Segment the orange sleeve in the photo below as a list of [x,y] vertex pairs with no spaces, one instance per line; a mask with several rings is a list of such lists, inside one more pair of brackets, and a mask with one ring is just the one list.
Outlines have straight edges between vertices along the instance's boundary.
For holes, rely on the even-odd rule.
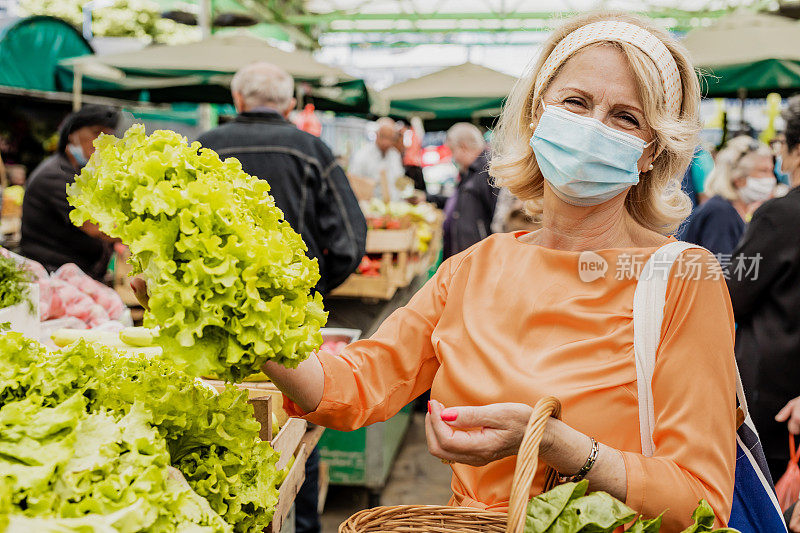
[[[683,262],[676,263],[668,288],[661,334],[652,384],[655,420],[654,434],[655,452],[653,457],[622,451],[627,471],[627,504],[647,517],[654,517],[667,509],[663,523],[666,531],[678,531],[692,523],[690,517],[700,499],[707,499],[716,514],[718,527],[726,525],[731,512],[734,480],[736,413],[735,393],[734,322],[729,296],[724,279],[715,273],[719,266],[710,253],[694,249],[683,253]],[[681,267],[693,261],[700,266],[699,275],[687,267],[681,276]]]
[[320,351],[319,356],[324,372],[324,386],[323,397],[315,412],[303,414],[290,402],[285,402],[291,415],[301,415],[309,421],[333,429],[348,431],[390,418],[412,400],[430,388],[439,365],[431,338],[445,304],[453,259],[449,259],[441,265],[437,272],[414,296],[407,305],[397,310],[388,317],[370,339],[358,341],[346,347],[339,357]]

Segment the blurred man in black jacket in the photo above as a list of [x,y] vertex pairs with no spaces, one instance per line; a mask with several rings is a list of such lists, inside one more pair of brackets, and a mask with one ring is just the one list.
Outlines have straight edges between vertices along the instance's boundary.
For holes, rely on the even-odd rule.
[[317,288],[324,294],[341,284],[357,267],[365,251],[366,223],[346,176],[337,163],[330,149],[318,138],[296,128],[287,118],[295,104],[293,78],[279,67],[266,63],[256,63],[243,68],[233,78],[231,88],[238,115],[233,121],[205,133],[198,140],[203,146],[215,150],[222,158],[235,157],[240,161],[245,172],[269,182],[276,204],[283,212],[286,220],[303,238],[309,249],[309,256],[319,260],[321,279]]
[[448,130],[446,142],[453,154],[453,160],[459,168],[459,181],[455,194],[446,202],[444,210],[445,219],[443,227],[443,255],[445,259],[470,247],[491,234],[491,225],[496,207],[499,190],[492,185],[488,171],[489,157],[485,141],[479,129],[471,123],[457,123]]
[[[318,138],[296,128],[287,118],[295,104],[293,78],[282,69],[267,63],[257,63],[245,67],[236,73],[231,84],[233,100],[239,114],[233,121],[208,132],[198,139],[203,146],[215,150],[222,158],[235,157],[240,161],[245,172],[269,182],[276,204],[283,212],[286,220],[303,238],[309,249],[308,255],[319,260],[321,279],[316,288],[324,294],[341,284],[357,267],[365,253],[366,235],[366,222],[345,174],[336,162],[329,148]],[[296,533],[316,533],[322,530],[317,512],[319,455],[315,448],[306,465],[306,480],[297,498]]]
[[42,162],[30,176],[23,202],[21,251],[23,255],[40,263],[51,273],[66,263],[74,263],[95,279],[102,280],[106,272],[112,252],[112,239],[102,234],[94,224],[88,222],[77,228],[69,219],[69,212],[73,209],[67,202],[66,187],[73,182],[94,151],[93,141],[102,133],[114,134],[119,118],[118,112],[110,108],[92,105],[68,115],[60,127],[58,151]]

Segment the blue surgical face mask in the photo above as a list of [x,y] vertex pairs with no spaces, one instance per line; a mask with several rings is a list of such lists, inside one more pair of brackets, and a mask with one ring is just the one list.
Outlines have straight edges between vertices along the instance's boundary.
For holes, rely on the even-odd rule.
[[81,169],[88,163],[88,159],[85,155],[83,150],[81,146],[70,143],[66,146],[69,152],[75,159]]
[[592,206],[600,204],[616,196],[639,182],[638,162],[647,143],[638,137],[614,129],[595,119],[578,115],[556,106],[550,105],[545,108],[530,141],[540,170],[558,197],[570,204],[578,206]]
[[782,157],[777,155],[776,159],[774,173],[778,182],[784,184],[789,185],[791,180],[789,174],[783,171]]

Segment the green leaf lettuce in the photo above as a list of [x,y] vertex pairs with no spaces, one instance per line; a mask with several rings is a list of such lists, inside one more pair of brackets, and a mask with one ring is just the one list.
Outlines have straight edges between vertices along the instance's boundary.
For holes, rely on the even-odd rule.
[[148,283],[150,309],[145,318],[145,326],[161,326],[159,341],[165,352],[192,375],[215,375],[236,381],[258,371],[268,359],[293,368],[321,345],[320,329],[327,319],[319,293],[311,294],[320,276],[317,262],[306,257],[307,248],[301,237],[291,229],[269,194],[268,182],[246,175],[236,159],[221,160],[217,154],[170,131],[157,131],[148,137],[141,125],[134,125],[121,140],[105,134],[95,141],[96,151],[68,191],[69,203],[75,207],[70,216],[75,225],[94,220],[104,233],[119,238],[130,247],[134,274],[143,274]]

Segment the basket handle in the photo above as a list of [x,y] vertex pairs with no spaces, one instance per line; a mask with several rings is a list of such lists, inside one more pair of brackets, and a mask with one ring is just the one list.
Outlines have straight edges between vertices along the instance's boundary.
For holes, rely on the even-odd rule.
[[[527,507],[530,491],[538,465],[539,446],[543,437],[547,420],[552,417],[560,418],[561,406],[560,401],[553,397],[544,397],[538,401],[534,407],[522,440],[517,457],[516,467],[513,478],[509,503],[507,526],[506,533],[523,533],[525,524]],[[555,486],[557,479],[556,471],[548,466],[545,473],[546,477],[545,491]]]

